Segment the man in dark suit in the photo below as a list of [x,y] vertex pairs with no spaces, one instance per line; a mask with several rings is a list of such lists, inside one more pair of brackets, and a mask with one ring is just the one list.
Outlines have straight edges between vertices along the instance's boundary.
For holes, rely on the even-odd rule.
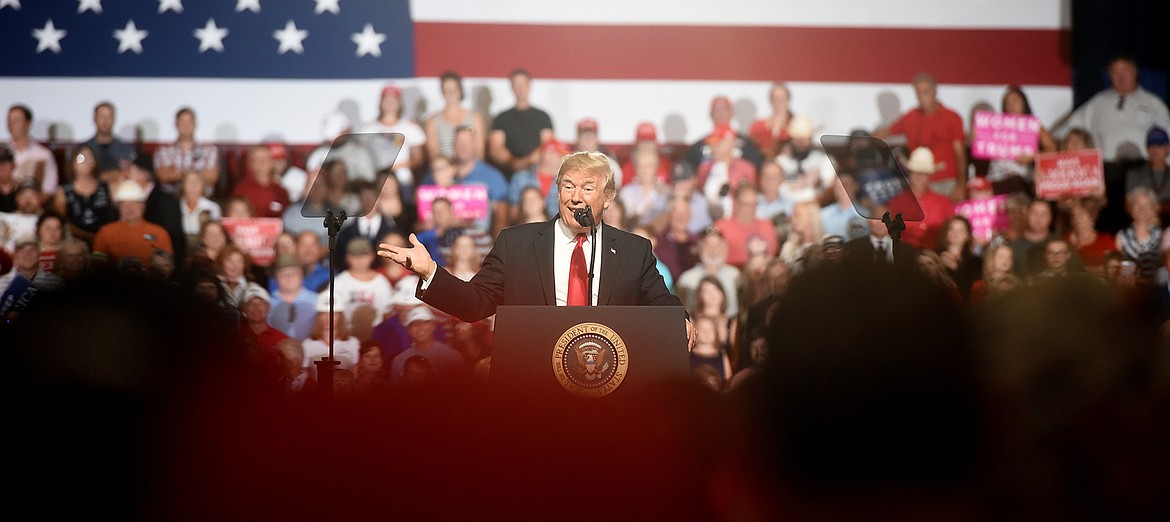
[[[345,224],[338,232],[337,245],[341,246],[348,245],[350,240],[356,237],[363,237],[369,240],[372,248],[377,249],[377,245],[385,235],[391,232],[399,232],[404,234],[409,231],[400,230],[393,218],[382,214],[377,206],[377,201],[381,185],[373,182],[359,182],[358,191],[362,209],[371,209],[368,214],[347,220]],[[338,273],[348,268],[344,248],[337,248],[334,252],[334,266]]]
[[[918,249],[904,242],[893,240],[885,223],[880,219],[868,218],[869,234],[846,242],[844,246],[845,262],[854,263],[858,262],[881,263],[889,263],[899,268],[916,267]],[[881,216],[887,209],[879,204],[873,215]]]
[[[493,315],[498,305],[545,305],[554,306],[586,304],[585,288],[589,287],[589,303],[600,305],[636,305],[683,306],[678,298],[669,292],[657,270],[650,243],[644,238],[601,223],[597,233],[596,280],[587,283],[583,277],[574,281],[574,274],[584,272],[582,253],[591,251],[589,227],[580,225],[573,216],[575,211],[590,208],[595,223],[600,223],[602,213],[616,196],[614,175],[607,157],[600,153],[578,152],[564,158],[554,186],[558,193],[559,214],[550,221],[518,225],[501,231],[481,270],[467,283],[440,269],[414,234],[410,234],[411,249],[382,243],[377,254],[402,265],[421,276],[416,294],[423,301],[466,322],[474,322]],[[688,344],[694,344],[694,331],[691,322],[686,320]]]

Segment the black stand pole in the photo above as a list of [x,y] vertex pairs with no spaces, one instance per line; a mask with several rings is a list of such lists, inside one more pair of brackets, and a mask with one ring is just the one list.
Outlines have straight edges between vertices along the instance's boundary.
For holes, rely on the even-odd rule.
[[342,209],[338,209],[339,216],[335,216],[333,209],[327,209],[327,215],[324,222],[324,227],[328,230],[329,242],[329,322],[328,355],[320,360],[314,362],[317,368],[317,382],[319,392],[325,397],[331,397],[333,393],[334,368],[340,365],[340,361],[336,360],[334,356],[334,281],[335,277],[334,254],[336,246],[338,232],[346,219],[346,212]]
[[594,269],[596,254],[596,232],[597,226],[591,224],[590,228],[591,232],[591,252],[588,277],[587,302],[589,306],[593,306],[592,295],[594,276]]

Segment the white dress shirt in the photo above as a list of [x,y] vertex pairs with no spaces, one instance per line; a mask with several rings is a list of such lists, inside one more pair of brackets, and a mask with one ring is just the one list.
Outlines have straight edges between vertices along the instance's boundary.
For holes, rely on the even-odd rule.
[[[555,221],[554,256],[555,301],[557,306],[565,306],[567,302],[567,291],[571,260],[576,244],[576,236],[561,219]],[[597,304],[601,265],[603,253],[598,250],[594,263],[594,276],[591,286],[591,298],[590,303]],[[586,234],[587,239],[582,244],[587,267],[590,266],[591,248],[593,239],[590,234]],[[597,229],[597,242],[602,243],[602,231],[600,225]]]

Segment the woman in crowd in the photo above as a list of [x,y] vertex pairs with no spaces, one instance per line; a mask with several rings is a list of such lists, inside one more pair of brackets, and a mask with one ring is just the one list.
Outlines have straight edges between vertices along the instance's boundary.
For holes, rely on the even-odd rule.
[[518,224],[548,221],[551,217],[547,214],[547,208],[544,197],[541,192],[540,188],[536,186],[528,186],[523,189],[520,196],[520,201],[517,211],[518,216],[514,224]]
[[948,274],[954,280],[961,295],[966,300],[969,296],[972,284],[981,277],[982,267],[982,260],[975,250],[971,224],[967,218],[956,214],[944,222],[940,230],[939,247],[938,252],[940,259]]
[[1065,214],[1068,224],[1068,231],[1065,238],[1077,253],[1085,269],[1090,272],[1100,273],[1104,264],[1105,256],[1108,252],[1116,250],[1116,241],[1113,235],[1096,229],[1095,224],[1104,201],[1099,198],[1089,197],[1071,198],[1062,202],[1061,207]]
[[1136,187],[1126,194],[1126,210],[1133,221],[1131,225],[1117,234],[1115,241],[1116,249],[1135,262],[1137,270],[1136,275],[1139,282],[1152,283],[1156,272],[1161,265],[1160,252],[1162,225],[1159,220],[1157,195],[1148,187]]
[[719,279],[714,276],[705,276],[699,283],[697,287],[693,307],[689,312],[692,319],[696,317],[709,317],[715,321],[718,342],[721,350],[727,352],[730,345],[730,337],[733,318],[728,315],[729,304],[727,293]]
[[470,281],[482,266],[482,259],[474,238],[471,234],[464,233],[456,238],[450,249],[450,258],[445,266],[451,274],[465,281]]
[[[251,272],[251,264],[248,255],[242,250],[234,245],[229,244],[223,248],[215,259],[216,272],[225,290],[225,302],[232,307],[237,307],[241,302],[250,281],[248,277]],[[267,287],[266,281],[260,286]]]
[[[991,183],[995,194],[1004,194],[1020,191],[1033,194],[1032,174],[1034,159],[1034,155],[1024,155],[1017,158],[1007,159],[996,159],[991,161],[987,177]],[[1006,114],[1022,116],[1029,116],[1033,114],[1029,101],[1020,87],[1016,85],[1012,85],[1007,88],[1001,101],[1001,112]],[[1046,128],[1041,126],[1038,140],[1038,152],[1042,153],[1053,152],[1057,150],[1058,146],[1056,141]]]
[[690,353],[690,360],[692,373],[700,382],[715,391],[721,391],[725,389],[732,376],[732,370],[729,356],[726,349],[718,340],[718,323],[716,319],[708,316],[694,318],[696,342]]
[[477,157],[484,158],[486,130],[482,116],[470,109],[463,106],[465,95],[462,77],[457,72],[447,71],[440,76],[440,87],[445,106],[428,119],[425,125],[427,150],[431,158],[441,155],[454,156],[454,139],[455,129],[464,125],[473,126],[476,145]]
[[393,225],[405,234],[415,233],[418,212],[411,196],[408,201],[402,191],[402,186],[396,176],[384,175],[385,180],[381,192],[378,196],[376,206],[384,219],[390,219]]
[[250,202],[245,198],[241,196],[233,196],[225,203],[224,208],[223,217],[228,218],[254,218],[256,214]]
[[367,398],[377,398],[386,396],[391,390],[389,369],[379,345],[371,339],[360,343],[358,361],[355,367],[353,368],[355,391]]
[[659,160],[658,154],[653,151],[644,150],[636,153],[632,160],[635,171],[634,182],[624,186],[619,190],[618,198],[627,210],[628,215],[633,225],[649,225],[666,209],[670,196],[670,190],[668,186],[660,181],[657,176]]
[[1014,254],[1012,248],[1001,238],[995,238],[985,251],[982,260],[982,274],[981,278],[973,282],[968,298],[971,303],[976,303],[984,301],[990,296],[992,287],[997,285],[1004,280],[1011,279],[1018,283],[1019,279],[1015,272],[1013,265],[1014,261]]
[[195,171],[191,171],[183,175],[181,192],[180,205],[184,233],[188,236],[188,241],[194,245],[198,238],[202,225],[208,221],[219,221],[222,217],[222,212],[219,205],[205,196],[205,181],[203,175]]
[[815,264],[820,258],[820,248],[825,234],[820,219],[820,205],[815,201],[807,201],[794,204],[791,218],[789,222],[790,228],[786,240],[780,249],[779,255],[792,269],[795,274]]
[[963,302],[963,297],[956,282],[950,275],[941,257],[937,252],[927,249],[923,249],[918,251],[917,265],[919,269],[925,276],[936,284],[955,300],[957,304]]
[[54,196],[53,209],[56,213],[66,219],[70,236],[84,240],[92,246],[93,237],[102,226],[115,220],[115,208],[110,189],[107,183],[99,179],[96,169],[97,162],[95,154],[88,147],[82,146],[77,149],[66,166],[67,174],[71,181],[58,187]]
[[60,252],[64,238],[64,228],[62,218],[54,212],[47,211],[38,217],[36,225],[36,233],[40,254],[40,269],[49,273],[56,273],[58,253]]
[[764,157],[775,156],[789,139],[787,128],[793,115],[790,106],[790,92],[788,86],[782,82],[774,82],[771,86],[769,92],[769,101],[772,108],[772,114],[767,117],[756,120],[751,126],[748,133],[750,138],[756,145]]
[[230,237],[226,229],[221,222],[217,220],[204,222],[199,231],[197,245],[196,249],[192,252],[197,256],[203,257],[208,261],[213,262],[218,258],[220,254],[231,242]]

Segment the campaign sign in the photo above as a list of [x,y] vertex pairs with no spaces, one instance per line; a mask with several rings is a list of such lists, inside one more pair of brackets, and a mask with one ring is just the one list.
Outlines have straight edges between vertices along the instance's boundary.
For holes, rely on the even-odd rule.
[[433,200],[441,196],[450,201],[452,205],[453,215],[456,222],[465,223],[473,223],[487,218],[489,209],[488,190],[487,186],[482,184],[469,184],[467,185],[440,186],[434,185],[421,185],[417,188],[416,199],[419,219],[427,223],[431,222],[431,209]]
[[16,274],[7,288],[0,297],[0,317],[7,317],[10,312],[18,312],[26,308],[40,290],[31,280],[21,274]]
[[972,156],[981,159],[1015,159],[1025,155],[1031,156],[1037,154],[1039,137],[1041,127],[1040,122],[1035,116],[1009,114],[986,111],[975,111],[972,144]]
[[957,204],[955,208],[956,214],[966,217],[971,224],[973,237],[978,242],[987,243],[996,234],[1007,230],[1009,226],[1008,216],[1006,206],[1007,195],[999,195],[991,197],[965,201]]
[[1034,176],[1036,195],[1040,198],[1053,201],[1066,197],[1076,197],[1104,195],[1104,178],[1102,157],[1099,150],[1091,149],[1071,152],[1045,153],[1036,156],[1036,164]]
[[245,251],[251,258],[253,263],[259,266],[270,266],[275,258],[275,249],[276,241],[283,229],[282,219],[278,218],[223,218],[222,223],[235,245]]

